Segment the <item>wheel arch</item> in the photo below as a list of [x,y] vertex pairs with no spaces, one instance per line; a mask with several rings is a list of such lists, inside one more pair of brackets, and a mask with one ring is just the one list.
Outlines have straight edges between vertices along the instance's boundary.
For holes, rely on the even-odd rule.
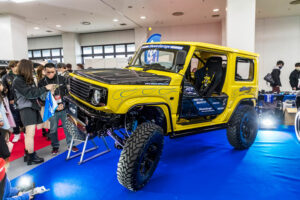
[[256,99],[254,98],[249,98],[245,99],[242,99],[237,105],[231,115],[228,121],[229,124],[231,120],[235,113],[238,109],[239,107],[243,105],[247,105],[255,107],[256,105]]
[[156,118],[162,117],[164,121],[163,124],[164,125],[158,124],[156,125],[162,126],[163,131],[164,129],[164,133],[166,136],[169,132],[173,133],[174,129],[173,128],[173,124],[171,114],[171,110],[168,104],[164,102],[157,102],[155,103],[144,103],[136,104],[132,106],[128,109],[127,113],[136,108],[137,107],[144,107],[143,110],[147,112],[148,111],[152,111]]

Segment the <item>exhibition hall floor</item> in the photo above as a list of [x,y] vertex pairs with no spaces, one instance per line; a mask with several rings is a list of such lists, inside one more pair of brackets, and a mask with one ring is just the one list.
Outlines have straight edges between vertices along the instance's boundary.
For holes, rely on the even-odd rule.
[[[77,165],[78,158],[65,162],[66,152],[33,169],[25,174],[33,177],[37,186],[43,185],[51,190],[35,199],[52,200],[81,200],[85,199],[92,200],[141,199],[145,200],[200,199],[244,199],[280,199],[299,200],[300,194],[300,144],[296,141],[293,126],[275,131],[260,130],[254,144],[249,150],[243,151],[234,150],[227,141],[225,129],[176,139],[165,138],[165,144],[162,158],[155,172],[148,185],[139,192],[131,192],[121,186],[117,181],[116,172],[120,151],[113,148],[113,143],[111,139],[107,138],[112,151],[100,157],[81,165]],[[15,184],[20,177],[11,181]]]

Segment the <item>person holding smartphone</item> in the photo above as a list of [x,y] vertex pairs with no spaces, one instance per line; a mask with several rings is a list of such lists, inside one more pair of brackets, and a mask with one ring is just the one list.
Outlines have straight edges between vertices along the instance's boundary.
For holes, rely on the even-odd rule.
[[42,123],[42,119],[40,113],[41,108],[39,102],[38,104],[38,99],[44,95],[45,96],[47,92],[52,90],[56,86],[53,84],[48,84],[42,87],[37,88],[34,82],[33,73],[33,64],[31,60],[22,59],[18,64],[18,73],[17,77],[13,80],[13,86],[15,94],[15,100],[17,108],[20,112],[21,120],[25,128],[25,157],[24,161],[27,161],[27,165],[37,164],[44,162],[43,158],[38,157],[34,150],[34,137],[35,133],[36,125]]
[[[67,126],[67,114],[63,100],[64,96],[66,96],[68,92],[67,85],[67,79],[64,77],[57,74],[55,66],[53,63],[48,63],[44,66],[45,68],[45,77],[40,81],[38,85],[39,87],[43,87],[46,85],[51,84],[55,84],[56,86],[55,90],[52,91],[52,95],[53,95],[58,105],[58,107],[53,117],[50,118],[50,133],[49,135],[51,140],[52,150],[52,155],[56,155],[58,153],[59,149],[59,143],[57,130],[58,128],[58,124],[59,120],[61,120],[65,135],[66,135],[66,140],[68,147],[71,143],[71,139],[72,139]],[[79,151],[77,147],[73,146],[71,151],[75,152]]]

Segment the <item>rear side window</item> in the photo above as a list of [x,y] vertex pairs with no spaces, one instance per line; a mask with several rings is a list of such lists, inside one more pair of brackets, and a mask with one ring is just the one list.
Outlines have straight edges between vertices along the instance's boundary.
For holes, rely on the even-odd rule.
[[253,81],[254,77],[254,61],[252,59],[237,57],[236,62],[236,67],[235,80],[238,81]]

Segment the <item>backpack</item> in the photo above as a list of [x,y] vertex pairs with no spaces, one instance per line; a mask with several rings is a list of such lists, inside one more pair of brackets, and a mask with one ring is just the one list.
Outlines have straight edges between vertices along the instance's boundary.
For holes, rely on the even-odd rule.
[[271,84],[271,85],[275,83],[274,79],[272,77],[271,73],[268,73],[264,78],[264,80]]

